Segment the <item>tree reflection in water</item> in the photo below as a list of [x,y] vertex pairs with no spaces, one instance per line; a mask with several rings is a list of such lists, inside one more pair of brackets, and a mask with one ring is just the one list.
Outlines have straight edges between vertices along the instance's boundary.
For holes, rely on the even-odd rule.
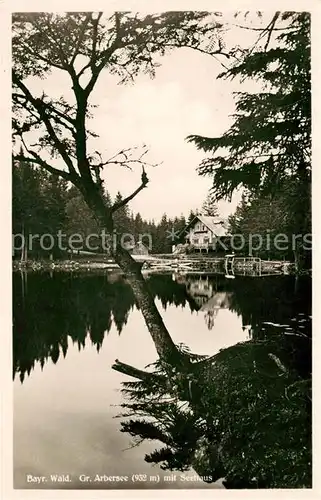
[[[252,340],[222,350],[211,358],[201,360],[190,354],[191,363],[184,370],[169,360],[159,359],[148,376],[126,372],[139,380],[124,383],[123,391],[126,401],[122,406],[122,431],[131,434],[137,444],[146,439],[161,442],[162,446],[144,457],[146,461],[159,464],[164,469],[185,471],[191,467],[208,483],[224,477],[226,488],[268,488],[311,487],[311,353],[309,304],[309,282],[305,282],[299,295],[298,288],[289,290],[290,280],[236,280],[229,284],[219,279],[180,277],[179,282],[183,284],[201,311],[206,311],[205,317],[211,330],[217,310],[227,307],[242,315],[243,325],[250,323]],[[126,373],[119,362],[113,367]]]
[[[178,364],[176,359],[160,359],[144,371],[118,361],[112,367],[132,377],[123,384],[124,402],[121,411],[122,419],[121,430],[132,435],[136,443],[146,439],[156,441],[156,450],[145,457],[146,461],[159,464],[164,469],[183,471],[191,467],[208,483],[224,476],[228,488],[311,487],[311,317],[311,280],[303,279],[296,283],[292,277],[240,278],[231,281],[219,276],[188,276],[152,275],[148,279],[153,296],[159,298],[165,310],[168,304],[185,307],[204,315],[210,329],[220,308],[227,308],[241,316],[244,328],[249,328],[250,340],[225,349],[208,359],[192,354],[186,346],[178,346],[183,362]],[[114,322],[120,335],[135,302],[131,288],[121,276],[97,275],[82,276],[73,274],[53,273],[51,277],[47,274],[13,275],[13,369],[22,382],[38,362],[42,367],[49,358],[55,363],[67,354],[69,338],[83,349],[87,335],[99,351]]]

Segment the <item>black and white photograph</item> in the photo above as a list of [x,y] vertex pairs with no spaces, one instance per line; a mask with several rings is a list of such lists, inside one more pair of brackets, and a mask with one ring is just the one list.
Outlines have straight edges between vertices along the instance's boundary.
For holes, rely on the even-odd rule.
[[313,14],[307,11],[252,8],[225,10],[214,1],[211,10],[155,10],[152,5],[142,10],[92,10],[82,11],[74,1],[75,10],[10,12],[12,91],[11,104],[12,304],[13,484],[14,490],[129,490],[167,490],[227,490],[312,489],[312,240],[311,29]]

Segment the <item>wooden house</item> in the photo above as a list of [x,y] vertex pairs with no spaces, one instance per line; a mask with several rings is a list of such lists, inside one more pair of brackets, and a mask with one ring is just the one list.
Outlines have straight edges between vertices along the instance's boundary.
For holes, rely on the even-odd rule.
[[205,250],[208,252],[209,250],[224,251],[224,249],[217,244],[218,240],[225,242],[229,240],[229,236],[224,221],[219,220],[215,217],[198,215],[185,227],[182,233],[182,237],[185,239],[185,243],[192,248],[199,251]]

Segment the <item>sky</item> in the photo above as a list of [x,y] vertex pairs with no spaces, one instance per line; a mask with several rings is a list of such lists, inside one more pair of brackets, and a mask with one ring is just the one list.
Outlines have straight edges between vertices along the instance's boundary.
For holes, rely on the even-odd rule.
[[[148,157],[152,163],[163,162],[160,166],[148,168],[149,187],[139,194],[131,204],[132,210],[141,212],[144,217],[159,219],[165,211],[170,216],[187,215],[191,209],[200,209],[211,185],[213,179],[200,177],[195,170],[204,156],[193,144],[187,144],[186,137],[190,134],[198,134],[213,137],[222,133],[227,129],[230,121],[228,116],[233,110],[233,99],[231,91],[225,81],[219,81],[214,78],[222,68],[213,58],[187,49],[175,52],[163,59],[162,64],[153,80],[145,76],[139,77],[133,86],[114,86],[106,77],[106,87],[102,77],[98,91],[101,96],[100,105],[95,115],[95,130],[104,130],[100,141],[102,150],[105,144],[104,137],[108,142],[108,149],[112,154],[126,145],[138,145],[146,143],[150,150]],[[107,167],[103,176],[112,194],[122,186],[121,193],[129,193],[139,185],[141,171],[140,167],[131,173],[117,167]],[[220,203],[221,216],[234,209],[226,203]]]
[[[219,81],[214,78],[221,69],[219,63],[210,57],[188,50],[181,50],[164,57],[162,66],[157,71],[156,78],[152,80],[145,76],[139,77],[134,86],[117,86],[106,73],[102,78],[94,98],[99,100],[99,107],[95,113],[94,130],[100,133],[99,150],[111,155],[125,147],[147,144],[149,148],[148,161],[162,164],[147,170],[150,181],[149,185],[131,202],[131,208],[141,213],[143,217],[159,219],[165,211],[171,217],[189,213],[190,209],[200,209],[211,185],[213,179],[200,177],[195,170],[204,156],[193,144],[187,144],[186,137],[190,134],[214,136],[221,134],[227,129],[230,121],[229,115],[233,110],[233,99],[231,91],[225,81]],[[139,166],[132,171],[108,165],[103,172],[106,186],[113,196],[119,190],[125,195],[129,193],[139,186],[141,170]],[[234,206],[223,202],[219,206],[222,217],[233,210]]]
[[[156,77],[152,79],[146,75],[138,75],[134,84],[118,85],[119,78],[106,71],[102,72],[92,95],[91,103],[99,106],[92,110],[93,119],[88,122],[89,128],[98,134],[99,138],[94,140],[93,147],[101,153],[105,160],[125,148],[147,145],[150,150],[145,160],[159,166],[147,168],[147,173],[150,181],[148,185],[130,204],[130,209],[135,213],[139,212],[144,219],[159,221],[164,212],[170,217],[190,214],[190,210],[200,210],[212,184],[212,177],[202,177],[197,174],[197,167],[204,157],[204,153],[197,151],[195,145],[187,143],[186,138],[190,133],[213,137],[218,136],[228,129],[232,122],[231,115],[234,111],[233,92],[241,90],[238,82],[216,78],[223,69],[219,59],[186,48],[176,50],[160,59],[161,65],[156,71]],[[106,188],[114,198],[119,190],[124,197],[130,194],[140,185],[141,168],[138,164],[132,171],[122,167],[109,165],[104,168],[102,175]],[[71,92],[68,77],[64,72],[57,70],[44,80],[34,79],[31,86],[34,93],[41,94],[43,89],[47,95],[63,96],[68,99]],[[232,28],[228,34],[230,42],[239,43],[243,46],[250,42],[253,32]],[[241,195],[237,193],[233,198],[231,203],[224,201],[218,203],[219,215],[224,218],[234,211]],[[231,15],[225,17],[231,20]]]

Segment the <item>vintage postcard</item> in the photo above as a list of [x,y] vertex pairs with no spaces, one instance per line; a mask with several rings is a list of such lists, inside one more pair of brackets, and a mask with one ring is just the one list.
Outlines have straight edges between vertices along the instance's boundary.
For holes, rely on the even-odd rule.
[[282,492],[290,497],[314,492],[317,439],[312,440],[313,390],[312,363],[317,307],[312,309],[312,247],[318,247],[312,232],[312,162],[312,115],[316,115],[318,90],[312,93],[320,13],[314,4],[224,4],[220,3],[105,4],[76,2],[3,4],[3,53],[4,85],[2,122],[9,155],[3,201],[11,207],[11,252],[6,273],[13,289],[4,301],[10,312],[8,328],[10,361],[4,363],[10,394],[5,400],[3,435],[6,445],[4,480],[9,498],[34,498],[96,496],[227,495],[229,490]]

